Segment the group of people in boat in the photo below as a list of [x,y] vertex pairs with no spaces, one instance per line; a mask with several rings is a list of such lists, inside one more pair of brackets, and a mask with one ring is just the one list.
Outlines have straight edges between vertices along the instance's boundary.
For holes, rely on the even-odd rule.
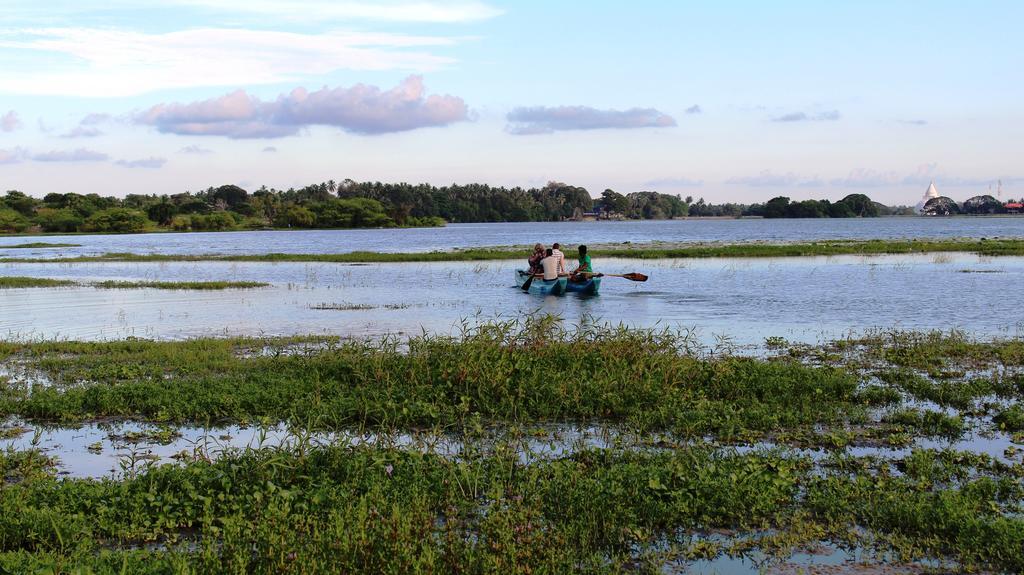
[[530,273],[536,276],[542,276],[544,280],[554,280],[561,276],[568,276],[570,281],[579,282],[586,281],[593,272],[591,259],[587,252],[587,246],[581,244],[578,248],[578,265],[571,272],[567,271],[564,254],[560,249],[560,243],[554,243],[551,248],[545,248],[543,244],[536,243],[533,252],[528,260]]

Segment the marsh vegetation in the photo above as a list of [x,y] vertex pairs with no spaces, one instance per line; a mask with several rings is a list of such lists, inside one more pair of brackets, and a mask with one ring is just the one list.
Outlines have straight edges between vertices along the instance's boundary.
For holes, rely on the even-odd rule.
[[[796,553],[825,544],[869,561],[959,569],[1017,572],[1024,568],[1024,521],[1019,401],[1024,393],[1024,341],[1013,338],[979,341],[958,332],[874,331],[819,345],[795,344],[773,337],[752,357],[703,345],[686,332],[639,330],[588,324],[567,328],[553,318],[468,325],[457,336],[385,337],[367,341],[320,338],[0,343],[0,364],[39,375],[0,383],[0,409],[8,436],[24,439],[0,455],[0,567],[12,572],[80,567],[102,572],[552,572],[654,572],[716,557],[747,557],[751,569],[781,565]],[[122,458],[120,472],[108,477],[64,479],[37,437],[46,425],[87,425],[104,421],[146,422],[146,430],[108,433],[108,441],[145,445],[178,442],[177,426],[249,426],[287,426],[290,441],[218,449],[195,445],[164,466],[143,455]],[[570,430],[601,430],[584,438]]]
[[[936,263],[950,261],[946,253],[967,253],[982,256],[1024,256],[1024,239],[952,239],[947,240],[841,240],[804,243],[758,243],[671,245],[657,244],[623,244],[592,247],[589,253],[595,258],[663,259],[726,258],[777,258],[822,256],[916,254],[935,253]],[[494,247],[442,251],[397,253],[387,252],[355,251],[344,253],[279,253],[223,255],[215,254],[143,254],[120,252],[59,258],[1,258],[0,263],[76,263],[99,262],[191,262],[195,261],[381,263],[480,261],[523,259],[528,252],[527,247]],[[576,247],[567,244],[566,248],[571,252]]]
[[0,289],[29,288],[36,287],[40,288],[61,287],[92,287],[100,289],[145,289],[143,288],[170,290],[209,290],[248,289],[268,286],[268,283],[251,281],[149,281],[109,280],[90,282],[80,282],[71,280],[14,276],[0,276]]

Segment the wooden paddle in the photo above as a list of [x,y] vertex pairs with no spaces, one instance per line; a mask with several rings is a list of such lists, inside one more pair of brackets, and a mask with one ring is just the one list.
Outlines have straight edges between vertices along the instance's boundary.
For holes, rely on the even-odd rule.
[[631,281],[640,282],[645,282],[648,280],[648,276],[640,273],[632,272],[633,273],[621,274],[601,274],[599,275],[614,277],[621,277],[627,279]]
[[536,276],[535,274],[530,274],[530,276],[522,286],[522,290],[527,293],[532,283]]

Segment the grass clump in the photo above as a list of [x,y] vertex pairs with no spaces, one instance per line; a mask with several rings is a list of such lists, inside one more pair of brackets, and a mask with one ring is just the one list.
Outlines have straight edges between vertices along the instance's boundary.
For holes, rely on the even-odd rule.
[[170,421],[251,420],[263,417],[310,422],[322,428],[459,425],[478,417],[490,421],[538,422],[596,420],[621,423],[642,430],[663,429],[694,436],[713,432],[729,438],[745,432],[842,421],[862,413],[864,407],[856,396],[858,379],[841,369],[729,356],[700,357],[687,350],[684,337],[670,332],[601,328],[568,332],[544,322],[486,324],[457,338],[433,336],[339,343],[316,353],[245,357],[233,352],[234,345],[217,340],[24,344],[31,366],[66,382],[89,382],[85,385],[36,389],[29,397],[8,396],[0,411],[43,419],[72,420],[85,417],[134,416]]
[[33,242],[27,242],[29,243],[24,243],[9,245],[0,245],[0,249],[24,249],[47,248],[81,247],[81,244],[61,243]]
[[954,439],[960,437],[964,432],[965,426],[961,417],[930,410],[901,409],[894,412],[885,417],[883,421],[894,424],[911,427],[928,436],[939,436]]
[[1018,403],[1002,410],[993,417],[993,423],[997,424],[999,429],[1011,432],[1024,431],[1024,409]]
[[[1010,255],[1024,255],[1024,240],[1012,239],[995,240],[856,240],[782,244],[767,244],[753,243],[672,247],[632,245],[622,247],[594,248],[589,251],[593,257],[611,257],[641,259],[742,257],[746,258],[902,254],[960,252],[991,256]],[[9,259],[5,261],[45,263],[52,262],[139,261],[137,262],[180,261],[327,262],[352,263],[475,261],[520,259],[528,254],[528,248],[474,248],[456,251],[399,253],[358,251],[338,254],[287,254],[217,255],[108,253],[100,256],[81,256],[57,259]],[[566,245],[571,250],[576,246]]]
[[[382,573],[587,573],[660,572],[673,556],[714,557],[721,549],[694,550],[692,534],[718,530],[776,530],[775,544],[792,546],[808,539],[849,538],[858,529],[892,558],[904,561],[932,557],[955,560],[967,570],[1021,571],[1024,519],[1013,513],[1013,502],[1022,496],[1020,484],[987,477],[970,478],[944,488],[924,479],[959,465],[931,454],[914,455],[906,476],[880,475],[852,460],[843,468],[815,472],[810,460],[768,452],[741,454],[694,446],[664,453],[587,449],[570,457],[523,463],[506,444],[483,453],[472,448],[456,459],[396,448],[366,446],[247,450],[211,462],[198,458],[181,466],[150,467],[120,481],[64,479],[39,474],[5,487],[0,498],[0,567],[9,572],[30,572],[47,563],[103,572]],[[163,544],[159,552],[139,549],[149,541]]]
[[270,284],[264,282],[246,281],[133,281],[107,280],[89,284],[94,287],[102,289],[142,289],[147,288],[169,290],[216,290],[239,289],[249,289],[269,286]]
[[71,286],[76,285],[75,281],[46,278],[40,278],[21,276],[0,276],[0,289],[11,289],[41,287],[54,287]]

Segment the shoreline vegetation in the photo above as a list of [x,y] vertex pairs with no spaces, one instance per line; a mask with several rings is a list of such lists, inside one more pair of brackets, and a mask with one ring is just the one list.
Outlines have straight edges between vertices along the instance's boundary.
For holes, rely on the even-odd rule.
[[[981,239],[926,240],[843,240],[800,243],[684,244],[665,245],[660,243],[592,245],[589,252],[594,258],[651,259],[749,258],[908,254],[959,252],[988,256],[1024,256],[1024,239]],[[526,258],[529,252],[528,246],[473,248],[449,251],[388,253],[359,251],[333,254],[283,253],[226,255],[220,254],[139,254],[118,252],[94,256],[78,256],[59,258],[0,258],[0,263],[43,263],[219,261],[252,262],[382,263],[511,260]],[[566,249],[571,250],[576,246],[565,243]]]
[[[958,332],[877,331],[813,346],[769,337],[764,356],[750,357],[702,347],[687,333],[587,325],[567,330],[553,317],[468,326],[456,337],[427,335],[351,341],[312,336],[307,338],[0,342],[0,366],[16,365],[37,379],[0,384],[0,437],[29,436],[42,425],[72,426],[117,418],[160,426],[104,478],[61,478],[61,464],[32,444],[0,451],[0,569],[6,572],[135,572],[656,573],[718,558],[743,558],[754,566],[796,573],[795,557],[825,544],[892,573],[1024,571],[1023,445],[1024,339],[977,340]],[[233,422],[268,428],[286,421],[294,439],[284,444],[234,449],[194,445],[163,465],[146,458],[146,445],[172,440],[178,424],[211,425]],[[997,435],[1013,442],[1001,456],[967,448],[928,447],[932,437],[954,446]],[[577,426],[608,428],[608,440],[578,446],[570,432]]]
[[208,290],[249,289],[269,286],[270,284],[262,282],[246,281],[134,281],[108,280],[93,282],[78,282],[70,280],[16,276],[0,276],[0,289],[67,287],[91,287],[99,289],[145,289],[143,288],[170,290]]
[[887,208],[862,194],[851,194],[838,201],[812,200],[793,202],[782,196],[763,203],[709,205],[703,200],[645,190],[622,194],[608,188],[596,199],[584,188],[554,181],[540,188],[498,187],[482,184],[439,186],[425,184],[358,182],[346,179],[284,190],[262,187],[252,193],[236,185],[225,185],[196,192],[165,195],[128,194],[125,198],[102,197],[97,194],[51,193],[39,199],[13,189],[0,198],[0,233],[13,234],[53,233],[142,233],[156,231],[216,231],[269,229],[323,229],[433,227],[454,223],[516,222],[547,222],[588,219],[645,220],[670,219],[691,216],[834,218],[873,217],[914,213],[909,207]]

